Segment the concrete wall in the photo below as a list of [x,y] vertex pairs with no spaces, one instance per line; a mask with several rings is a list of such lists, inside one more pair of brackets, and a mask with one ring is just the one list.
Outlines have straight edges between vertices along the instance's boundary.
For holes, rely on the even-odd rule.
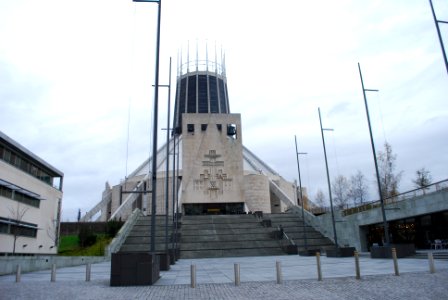
[[271,213],[270,200],[269,186],[269,182],[268,178],[264,175],[260,174],[251,174],[244,176],[244,183],[245,201],[248,208],[251,212],[258,211],[262,211],[266,213]]
[[[21,257],[17,256],[15,257],[0,257],[0,275],[13,274],[16,272],[17,265],[21,265],[21,272],[23,273],[51,269],[52,265],[55,264],[57,268],[64,267],[77,266],[89,263],[95,263],[102,262],[110,260],[110,258],[103,256],[94,257],[82,256],[67,257],[57,256],[49,256]],[[50,280],[50,277],[47,279]]]
[[[182,203],[219,203],[244,202],[243,160],[242,149],[242,135],[240,114],[183,114],[182,121],[183,131],[182,138],[182,164],[183,176]],[[227,124],[235,124],[237,132],[235,139],[227,135]],[[194,132],[188,132],[187,126],[190,124],[194,125]],[[207,125],[206,131],[201,129],[202,124]],[[221,125],[221,130],[217,129],[217,124]]]
[[[383,223],[382,213],[380,208],[376,208],[370,210],[346,216],[342,216],[341,211],[335,211],[336,229],[339,245],[342,246],[346,245],[353,246],[359,251],[367,251],[366,233],[361,226]],[[394,203],[390,203],[385,206],[387,220],[391,221],[448,210],[448,189],[444,189],[436,192],[424,195]],[[333,236],[333,229],[331,219],[331,214],[328,213],[314,218],[314,226],[318,228],[324,235],[334,241]]]

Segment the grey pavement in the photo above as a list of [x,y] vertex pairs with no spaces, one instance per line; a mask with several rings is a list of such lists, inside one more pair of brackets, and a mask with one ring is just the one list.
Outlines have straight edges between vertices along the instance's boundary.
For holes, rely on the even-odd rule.
[[[388,299],[448,299],[448,260],[435,260],[436,273],[430,274],[428,260],[405,258],[398,260],[400,276],[394,276],[393,260],[389,259],[371,259],[366,254],[360,257],[361,280],[356,280],[354,258],[333,258],[321,257],[323,280],[317,281],[316,257],[304,257],[293,255],[288,256],[239,257],[229,258],[197,259],[181,259],[171,266],[170,271],[162,271],[160,279],[153,286],[135,287],[110,287],[110,261],[92,265],[90,282],[85,281],[85,266],[63,268],[57,269],[56,282],[50,282],[51,274],[50,270],[22,274],[20,283],[15,283],[15,275],[0,276],[0,299],[151,299],[331,299],[378,299],[386,297]],[[234,264],[240,264],[241,286],[235,286],[234,278]],[[191,289],[190,265],[196,265],[196,287]],[[281,263],[282,283],[277,285],[276,268],[276,261]]]

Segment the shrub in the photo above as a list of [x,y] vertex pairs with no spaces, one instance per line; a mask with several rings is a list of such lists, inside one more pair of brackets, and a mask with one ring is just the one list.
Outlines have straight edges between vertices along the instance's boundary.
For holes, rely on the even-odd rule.
[[115,237],[115,236],[120,229],[123,224],[123,222],[115,220],[111,220],[107,222],[106,228],[106,232],[107,236],[112,238]]
[[82,226],[80,229],[78,236],[79,238],[79,246],[82,247],[87,247],[92,245],[96,243],[97,237],[90,228],[86,226]]

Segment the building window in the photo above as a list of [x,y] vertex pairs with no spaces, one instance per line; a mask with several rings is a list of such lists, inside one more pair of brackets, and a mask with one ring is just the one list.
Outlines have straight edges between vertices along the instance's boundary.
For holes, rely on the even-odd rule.
[[24,204],[39,208],[40,206],[40,200],[37,194],[35,198],[27,194],[28,192],[26,193],[24,189],[22,193],[20,190],[14,190],[5,186],[0,186],[0,196],[14,200]]
[[207,129],[207,124],[201,124],[201,131],[206,131]]
[[21,170],[46,183],[51,186],[53,185],[54,179],[51,175],[42,168],[37,166],[29,161],[20,154],[13,151],[7,148],[0,144],[0,159]]
[[194,133],[195,129],[194,131],[194,124],[187,124],[187,132],[190,133]]
[[37,235],[37,224],[35,224],[13,219],[0,217],[0,233],[20,236],[31,237],[36,237]]
[[236,124],[228,124],[227,127],[227,135],[232,138],[235,139],[237,138],[237,129]]

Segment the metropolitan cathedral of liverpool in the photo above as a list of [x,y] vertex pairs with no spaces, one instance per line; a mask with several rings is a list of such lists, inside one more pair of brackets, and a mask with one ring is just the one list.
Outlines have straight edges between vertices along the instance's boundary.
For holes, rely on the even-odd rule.
[[[181,213],[185,215],[218,214],[241,214],[259,211],[266,213],[279,213],[298,203],[297,187],[295,183],[287,181],[243,145],[243,129],[240,114],[230,112],[229,98],[226,74],[225,59],[221,58],[219,64],[215,53],[215,60],[205,59],[188,60],[184,62],[180,59],[177,76],[174,117],[170,141],[158,149],[155,163],[151,157],[144,162],[121,183],[113,186],[106,184],[101,201],[82,218],[83,221],[107,221],[111,219],[126,220],[136,207],[141,209],[145,215],[151,213],[151,195],[147,191],[151,190],[152,164],[157,163],[156,214],[165,214],[168,206],[168,214]],[[168,160],[169,168],[168,173],[166,166]]]

